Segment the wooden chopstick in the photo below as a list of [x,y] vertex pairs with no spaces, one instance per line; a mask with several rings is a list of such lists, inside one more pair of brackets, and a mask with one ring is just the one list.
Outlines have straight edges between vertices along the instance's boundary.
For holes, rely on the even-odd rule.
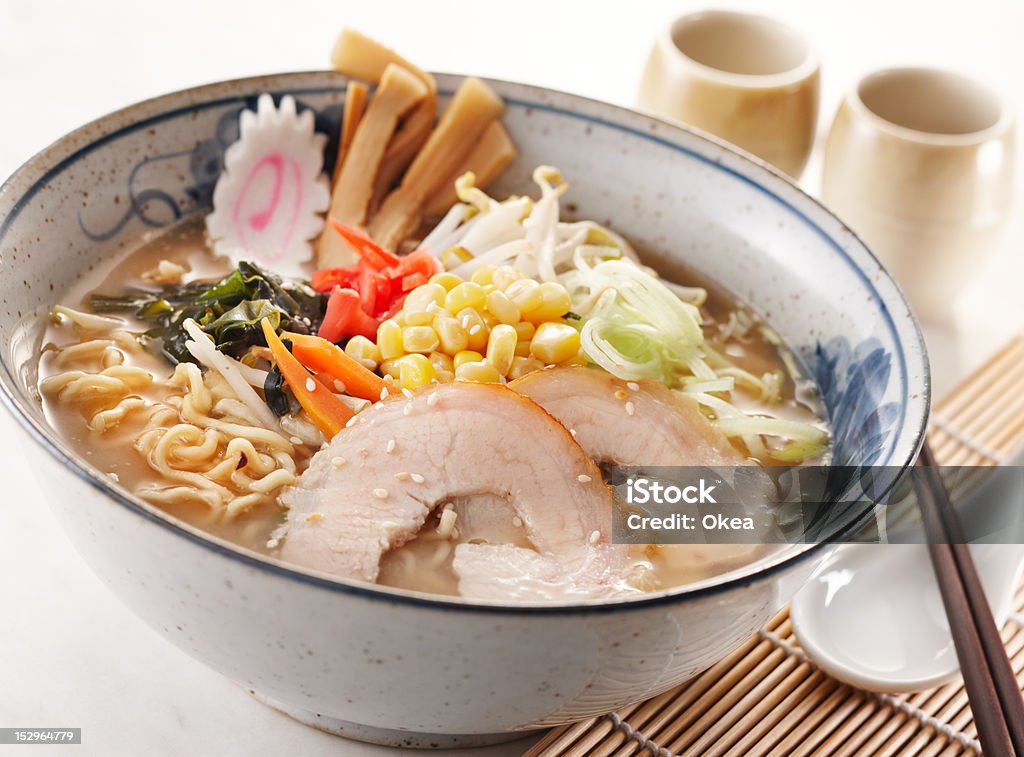
[[979,739],[987,755],[1024,755],[1024,703],[975,566],[930,448],[926,440],[917,464],[921,469],[914,481],[918,501],[928,538],[929,552],[950,626],[965,685],[978,731]]

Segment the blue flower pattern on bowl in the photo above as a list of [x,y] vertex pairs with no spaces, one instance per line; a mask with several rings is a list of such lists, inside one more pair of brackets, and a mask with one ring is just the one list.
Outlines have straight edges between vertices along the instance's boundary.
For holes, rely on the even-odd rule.
[[[213,136],[198,141],[192,149],[161,154],[144,158],[133,167],[128,176],[126,190],[128,206],[123,215],[112,225],[102,229],[92,229],[79,212],[79,225],[84,235],[93,242],[107,241],[117,236],[133,218],[154,229],[163,228],[181,219],[186,211],[179,200],[159,186],[164,174],[158,170],[153,172],[155,186],[138,187],[147,179],[147,169],[168,161],[178,161],[186,166],[192,182],[182,191],[195,208],[211,208],[214,188],[224,166],[224,152],[239,138],[239,114],[245,109],[256,110],[257,97],[247,97],[243,104],[229,109],[220,116]],[[325,151],[324,169],[330,176],[337,151],[341,106],[334,105],[318,110],[296,99],[297,111],[314,110],[316,131],[329,136]],[[274,104],[279,104],[281,96],[276,96]]]
[[854,346],[844,337],[836,337],[823,344],[819,342],[814,347],[799,350],[827,412],[834,445],[832,463],[838,466],[868,466],[878,462],[898,416],[898,408],[895,402],[884,402],[892,372],[892,355],[876,338],[867,339]]

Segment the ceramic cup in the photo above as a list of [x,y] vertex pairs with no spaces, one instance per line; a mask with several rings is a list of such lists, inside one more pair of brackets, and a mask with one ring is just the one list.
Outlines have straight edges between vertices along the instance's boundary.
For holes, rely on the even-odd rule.
[[819,95],[819,61],[810,46],[796,31],[768,17],[737,12],[706,11],[681,16],[660,32],[652,47],[641,82],[637,104],[643,109],[705,130],[767,161],[792,177],[798,177],[807,162],[815,134]]
[[919,315],[933,321],[945,320],[952,312],[952,303],[985,254],[993,248],[1011,203],[1014,157],[1014,131],[1011,117],[1000,99],[985,86],[957,73],[925,68],[900,68],[881,71],[865,76],[841,104],[828,138],[823,171],[822,198],[867,242],[901,284]]

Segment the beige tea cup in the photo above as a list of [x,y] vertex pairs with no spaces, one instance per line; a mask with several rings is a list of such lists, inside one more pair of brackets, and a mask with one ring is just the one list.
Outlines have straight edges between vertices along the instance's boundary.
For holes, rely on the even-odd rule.
[[640,84],[638,106],[643,109],[705,130],[765,160],[791,176],[798,177],[805,165],[814,140],[819,98],[819,66],[817,57],[803,36],[778,21],[758,15],[726,11],[705,11],[681,16],[660,32],[651,50]]
[[823,169],[822,197],[883,261],[904,289],[918,314],[929,321],[948,320],[953,302],[986,253],[992,250],[1011,207],[1014,161],[1014,132],[1012,119],[1002,101],[989,89],[961,74],[926,68],[898,68],[875,72],[862,79],[841,104],[828,138]]

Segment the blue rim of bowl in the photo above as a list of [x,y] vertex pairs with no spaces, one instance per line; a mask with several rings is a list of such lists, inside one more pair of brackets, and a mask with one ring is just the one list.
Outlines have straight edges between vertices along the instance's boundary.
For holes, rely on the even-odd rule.
[[[648,608],[706,597],[750,585],[791,569],[823,549],[857,532],[872,516],[869,509],[826,542],[803,545],[792,554],[751,570],[737,570],[694,584],[668,589],[637,599],[542,605],[502,603],[487,604],[376,585],[364,585],[293,566],[238,546],[193,527],[116,490],[99,472],[90,470],[24,410],[14,391],[17,384],[5,359],[0,377],[0,400],[35,441],[75,475],[128,510],[223,557],[293,580],[327,590],[395,604],[406,604],[444,611],[501,614],[561,615],[599,613]],[[212,99],[172,108],[124,125],[91,140],[44,171],[17,199],[0,224],[0,247],[11,224],[32,197],[52,178],[81,157],[125,134],[188,113],[245,101],[246,97],[267,91],[275,97],[285,95],[344,93],[347,77],[328,71],[304,71],[232,79],[180,90],[143,100],[100,117],[67,134],[33,155],[0,185],[0,198],[24,172],[66,142],[129,116],[130,112],[145,106],[152,108],[188,96],[199,97],[228,88],[324,76],[338,82],[329,86],[271,88],[256,87],[251,93]],[[655,134],[600,117],[549,104],[502,95],[506,104],[554,113],[632,134],[685,154],[732,176],[776,201],[813,230],[854,269],[876,299],[898,350],[902,394],[899,429],[905,424],[909,394],[906,356],[890,310],[867,274],[838,242],[800,209],[753,178],[713,158]],[[905,305],[902,291],[863,241],[833,213],[769,164],[705,132],[625,108],[582,96],[506,80],[485,79],[502,87],[520,88],[538,96],[553,95],[575,103],[612,110],[621,118],[639,118],[665,129],[689,135],[775,179],[834,222],[876,265]],[[913,333],[923,360],[922,417],[912,439],[910,456],[898,465],[904,470],[912,464],[922,446],[930,404],[930,371],[921,328],[908,308]],[[439,90],[439,94],[450,95],[452,90]]]

